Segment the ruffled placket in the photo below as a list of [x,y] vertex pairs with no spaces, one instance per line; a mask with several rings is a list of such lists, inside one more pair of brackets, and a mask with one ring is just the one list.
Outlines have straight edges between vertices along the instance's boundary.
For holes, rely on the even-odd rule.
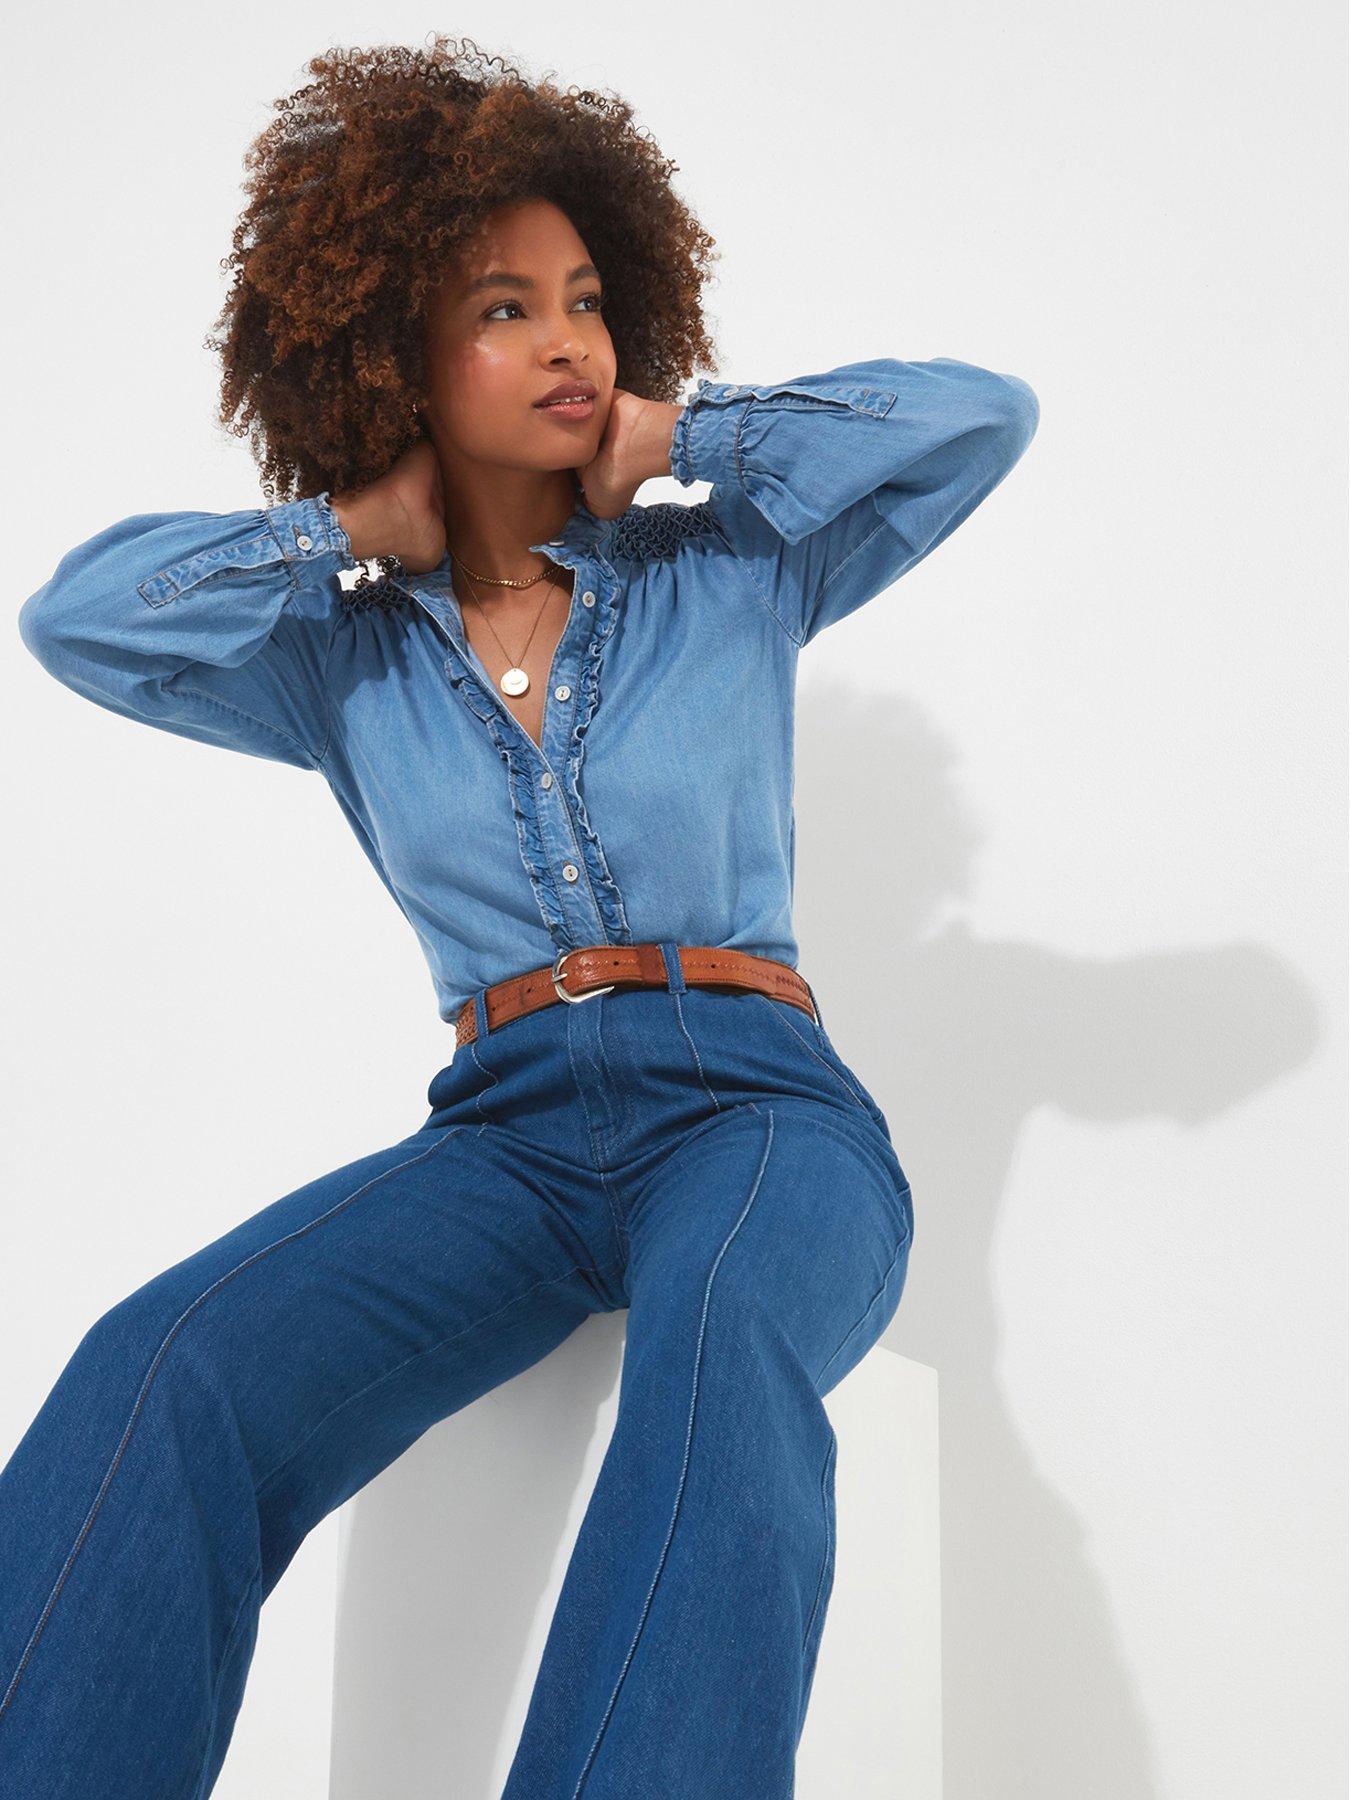
[[447,566],[423,577],[404,577],[400,585],[444,633],[450,654],[444,659],[444,672],[461,701],[488,732],[506,770],[508,796],[516,824],[520,853],[550,939],[559,951],[583,945],[632,942],[623,899],[584,803],[583,778],[587,733],[599,705],[605,649],[616,625],[621,584],[601,548],[609,527],[580,503],[561,539],[531,547],[574,571],[573,595],[568,621],[555,653],[545,705],[541,745],[537,745],[504,704],[469,646]]

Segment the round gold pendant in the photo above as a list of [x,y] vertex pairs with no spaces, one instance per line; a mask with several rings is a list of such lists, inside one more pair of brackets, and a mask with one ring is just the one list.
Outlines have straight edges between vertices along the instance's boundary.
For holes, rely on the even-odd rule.
[[507,670],[500,678],[499,685],[503,692],[512,696],[518,696],[528,691],[530,682],[527,672],[519,667],[514,667]]

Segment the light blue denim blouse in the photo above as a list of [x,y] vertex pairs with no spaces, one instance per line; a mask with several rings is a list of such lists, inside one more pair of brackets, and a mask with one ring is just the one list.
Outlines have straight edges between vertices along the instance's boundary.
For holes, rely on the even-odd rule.
[[479,987],[549,963],[571,946],[663,940],[735,948],[798,966],[794,926],[793,718],[797,655],[804,644],[887,589],[940,544],[1006,476],[1034,436],[1040,407],[1025,381],[948,358],[911,362],[879,358],[762,386],[700,380],[675,422],[670,469],[680,485],[712,484],[703,502],[634,504],[614,521],[596,518],[580,495],[559,540],[529,546],[575,572],[569,616],[552,664],[539,747],[514,718],[466,637],[446,558],[437,570],[350,588],[359,565],[325,493],[257,510],[134,514],[69,551],[18,613],[22,640],[52,676],[103,707],[168,732],[321,773],[374,868],[416,933],[432,975],[440,1016],[449,1022]]

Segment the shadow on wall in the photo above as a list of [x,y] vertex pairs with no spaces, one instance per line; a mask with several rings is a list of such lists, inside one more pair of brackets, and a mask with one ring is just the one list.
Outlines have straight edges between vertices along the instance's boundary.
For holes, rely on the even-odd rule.
[[[944,1790],[948,1800],[1020,1794],[1150,1796],[1160,1790],[1135,1689],[1079,1519],[1036,1468],[1009,1415],[997,1372],[1001,1329],[991,1285],[992,1245],[1018,1134],[1032,1109],[1048,1104],[1085,1121],[1126,1122],[1154,1116],[1186,1126],[1206,1123],[1308,1059],[1320,1036],[1320,1019],[1309,988],[1286,960],[1251,942],[1094,960],[1028,942],[979,939],[964,924],[939,922],[972,896],[980,834],[964,811],[952,750],[904,697],[862,694],[842,683],[816,682],[798,692],[796,931],[832,1040],[881,1105],[916,1197],[915,1251],[899,1312],[880,1342],[940,1371],[943,1545],[962,1549],[943,1558]],[[876,802],[884,826],[870,835],[859,828],[867,803]],[[840,808],[837,796],[858,789],[858,770],[871,771],[854,808]],[[1053,863],[1042,871],[1048,889],[1059,877]],[[811,945],[829,946],[825,967]]]
[[[942,1485],[944,1774],[946,1800],[1144,1799],[1161,1791],[1135,1686],[1079,1517],[1035,1465],[1011,1415],[998,1376],[1002,1324],[991,1285],[993,1242],[1018,1136],[1033,1109],[1049,1104],[1086,1121],[1206,1123],[1307,1059],[1318,1038],[1318,1017],[1299,975],[1260,945],[1239,944],[1111,959],[1078,958],[1037,944],[979,939],[945,918],[971,899],[981,835],[964,811],[954,752],[905,700],[817,681],[797,697],[797,932],[830,1036],[882,1107],[916,1198],[916,1245],[900,1307],[881,1343],[940,1371]],[[539,1518],[567,1520],[598,1411],[620,1376],[621,1334],[615,1317],[587,1321],[587,1332],[610,1331],[614,1357],[550,1358],[512,1385],[513,1433],[500,1431],[491,1397],[454,1420],[454,1452],[473,1472],[466,1482],[435,1431],[361,1495],[348,1516],[352,1555],[335,1692],[335,1794],[414,1794],[414,1769],[445,1769],[457,1795],[495,1793],[487,1742],[465,1745],[459,1722],[523,1710],[534,1668],[518,1652],[536,1627],[550,1539]],[[464,1536],[493,1546],[478,1579],[464,1577]],[[464,1623],[482,1617],[510,1625],[485,1645]],[[503,1511],[501,1495],[529,1495],[525,1526]],[[502,1725],[496,1755],[509,1762],[516,1728]],[[456,1541],[437,1555],[448,1499]],[[871,802],[883,828],[859,830]],[[1044,867],[1048,895],[1061,871]]]

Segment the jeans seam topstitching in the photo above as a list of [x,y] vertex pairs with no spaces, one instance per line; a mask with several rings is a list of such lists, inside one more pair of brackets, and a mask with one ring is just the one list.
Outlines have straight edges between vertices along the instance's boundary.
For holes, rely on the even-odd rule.
[[822,1469],[821,1480],[821,1494],[822,1510],[825,1523],[825,1549],[812,1608],[803,1636],[802,1655],[807,1654],[813,1628],[820,1609],[827,1575],[829,1571],[834,1538],[834,1532],[829,1499],[829,1478],[837,1447],[837,1438],[832,1434]]
[[879,1286],[858,1318],[845,1334],[827,1360],[812,1378],[813,1384],[819,1392],[821,1380],[865,1323],[887,1292],[893,1272],[902,1255],[906,1253],[911,1241],[911,1232],[907,1229],[901,1237]]
[[212,1695],[208,1719],[208,1732],[200,1771],[192,1800],[202,1800],[202,1792],[216,1736],[220,1689],[229,1665],[229,1657],[241,1626],[246,1618],[246,1607],[255,1588],[261,1591],[262,1570],[260,1564],[251,1577],[237,1606],[222,1649],[220,1665],[212,1689]]
[[584,1087],[577,1068],[570,1029],[565,1037],[569,1063],[585,1120],[597,1171],[611,1216],[619,1248],[625,1263],[630,1251],[629,1238],[609,1183],[609,1175],[601,1153]]
[[313,1424],[266,1476],[254,1484],[258,1497],[290,1465],[311,1440],[336,1415],[400,1373],[418,1359],[438,1352],[461,1337],[477,1330],[543,1288],[559,1284],[579,1274],[602,1276],[613,1273],[623,1266],[620,1261],[599,1266],[588,1264],[577,1265],[556,1276],[542,1279],[487,1313],[431,1344],[418,1349],[355,1392],[346,1396]]
[[[477,1040],[470,1040],[469,1047],[473,1062],[482,1074],[487,1077],[490,1084],[494,1086],[499,1084],[499,1076],[483,1063],[478,1053]],[[475,1095],[475,1107],[484,1124],[494,1123],[483,1107],[483,1090],[479,1090]]]
[[700,1080],[711,1101],[715,1111],[720,1112],[722,1108],[707,1079],[696,1043],[686,1021],[680,994],[672,989],[670,993],[675,1005],[676,1016],[681,1030],[689,1045]]
[[821,1064],[845,1089],[858,1106],[871,1117],[871,1110],[856,1087],[814,1046],[784,1017],[777,1010],[783,1003],[762,995],[757,997],[765,999],[783,1028],[789,1031],[801,1046]]
[[604,1041],[604,1031],[606,1018],[605,1003],[608,996],[600,996],[596,1002],[596,1051],[603,1073],[611,1091],[618,1095],[623,1109],[621,1121],[617,1128],[618,1133],[631,1131],[634,1123],[634,1107],[632,1095],[627,1085],[616,1082],[605,1054]]
[[680,1512],[690,1458],[708,1316],[713,1285],[722,1260],[757,1198],[772,1147],[774,1132],[774,1117],[771,1109],[765,1109],[767,1124],[764,1150],[744,1207],[719,1249],[707,1278],[694,1361],[693,1384],[690,1400],[682,1462],[669,1524],[637,1626],[605,1711],[570,1800],[579,1800],[591,1772],[629,1668],[638,1647],[666,1561]]
[[465,1127],[452,1126],[425,1150],[379,1173],[304,1225],[259,1248],[214,1281],[185,1307],[163,1338],[140,1385],[128,1419],[94,1499],[25,1646],[0,1703],[0,1717],[11,1702],[21,1678],[43,1634],[59,1596],[101,1510],[111,1484],[128,1447],[158,1370],[181,1327],[202,1304],[243,1270],[285,1245],[317,1228],[382,1181],[435,1154]]

